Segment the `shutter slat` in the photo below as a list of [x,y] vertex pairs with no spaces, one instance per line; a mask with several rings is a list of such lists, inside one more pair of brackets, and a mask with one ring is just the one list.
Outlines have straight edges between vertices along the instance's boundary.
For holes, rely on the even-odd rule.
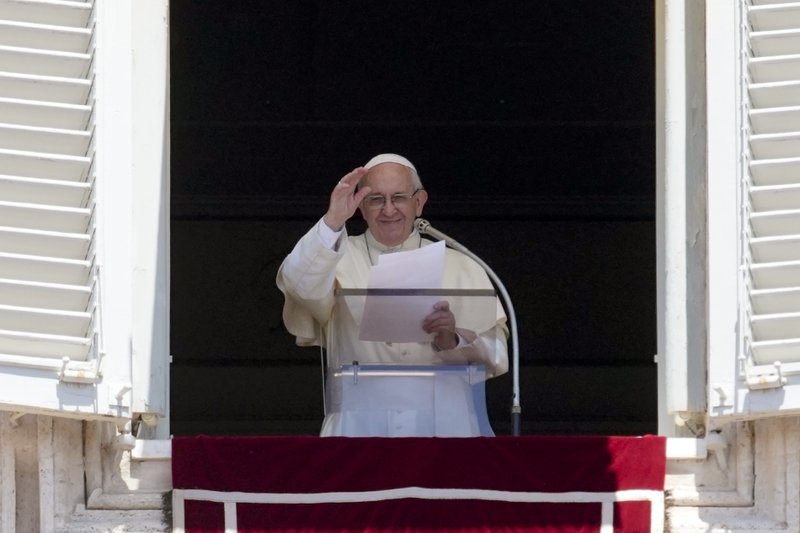
[[777,361],[783,362],[800,361],[800,338],[784,339],[776,341],[761,341],[753,342],[751,346],[755,362],[759,364],[769,365]]
[[0,252],[0,278],[47,283],[74,285],[88,285],[89,276],[91,271],[91,263],[87,260],[77,260]]
[[11,150],[28,151],[52,154],[86,154],[91,140],[91,133],[84,130],[76,130],[22,126],[14,124],[6,124],[0,123],[0,146]]
[[790,4],[799,3],[792,0],[751,0],[751,4],[757,6],[763,5],[786,4]]
[[800,80],[800,54],[789,54],[781,56],[773,56],[749,59],[749,68],[752,79],[759,83],[789,81],[793,81]]
[[[796,313],[800,312],[800,287],[792,287],[788,288],[754,290],[750,293],[754,312],[761,315],[772,313]],[[800,330],[797,334],[800,335]]]
[[800,46],[800,29],[795,28],[779,30],[751,32],[750,37],[751,46],[756,56],[775,56],[786,55],[796,53]]
[[0,226],[9,226],[13,225],[20,228],[48,231],[58,231],[78,233],[87,231],[91,215],[91,210],[87,208],[74,208],[46,205],[11,203],[13,202],[0,202]]
[[796,183],[800,172],[800,157],[789,157],[791,158],[767,159],[763,159],[750,162],[749,167],[752,179],[758,185],[774,185]]
[[753,110],[749,113],[754,134],[792,132],[800,120],[800,106],[793,106],[791,107],[767,108]]
[[91,6],[90,2],[46,0],[11,0],[7,2],[0,2],[0,19],[33,22],[47,24],[67,25],[75,27],[87,27],[91,14]]
[[91,314],[87,312],[79,312],[4,305],[0,304],[0,329],[2,330],[70,336],[75,337],[85,336],[91,320]]
[[91,111],[91,106],[26,100],[20,99],[0,98],[0,116],[4,123],[10,123],[21,126],[29,126],[47,128],[75,130],[82,130],[86,128]]
[[74,156],[0,149],[0,166],[3,170],[3,174],[12,174],[27,177],[61,180],[84,181],[91,166],[91,158],[84,156]]
[[790,261],[770,263],[761,263],[751,265],[752,278],[756,289],[775,289],[800,287],[800,260],[796,261]]
[[25,282],[17,280],[0,279],[0,305],[37,308],[79,312],[87,309],[91,295],[91,287],[75,285],[63,285],[48,283]]
[[787,29],[800,27],[800,3],[793,2],[791,3],[785,3],[750,7],[749,12],[749,17],[753,25],[763,31],[767,31]]
[[791,261],[796,258],[800,257],[800,234],[796,235],[791,235],[755,238],[751,238],[751,251],[754,262],[758,263]]
[[85,77],[91,61],[91,55],[84,53],[46,51],[29,48],[4,46],[0,45],[0,71],[5,71],[26,74],[42,75],[75,78]]
[[800,105],[800,81],[796,80],[779,82],[756,84],[752,84],[749,89],[750,98],[754,107],[759,108],[766,108],[787,107]]
[[800,333],[800,312],[795,313],[787,313],[763,315],[756,315],[752,319],[753,330],[757,338],[761,341],[772,341],[785,339],[793,337]]
[[754,156],[758,159],[770,159],[789,158],[797,156],[800,152],[800,130],[786,133],[753,134],[750,139],[750,143]]
[[759,237],[800,234],[800,209],[795,210],[773,211],[758,213],[754,213],[750,218],[754,236]]
[[0,0],[0,354],[33,368],[49,364],[50,359],[86,360],[94,352],[92,344],[97,335],[93,318],[94,296],[93,238],[92,117],[92,82],[91,75],[93,35],[91,2],[52,0]]
[[0,86],[2,90],[1,96],[8,98],[15,99],[42,101],[57,103],[86,104],[91,87],[90,80],[53,76],[46,76],[5,72],[0,71]]
[[30,178],[15,176],[0,175],[0,197],[10,202],[29,203],[38,203],[46,205],[85,206],[91,190],[91,184],[87,182],[79,182]]
[[15,227],[0,227],[0,250],[17,255],[52,257],[66,259],[85,260],[90,248],[91,236],[84,233],[70,233],[34,230]]
[[66,357],[77,360],[82,360],[86,358],[91,346],[91,339],[87,337],[78,337],[30,333],[0,330],[0,346],[2,355],[29,357],[36,357],[60,359]]
[[771,186],[759,186],[751,187],[751,193],[752,205],[759,211],[786,210],[790,210],[800,205],[800,183]]
[[30,48],[51,51],[81,53],[86,53],[91,39],[91,30],[84,28],[78,28],[67,26],[48,25],[4,20],[0,20],[0,45],[22,48]]

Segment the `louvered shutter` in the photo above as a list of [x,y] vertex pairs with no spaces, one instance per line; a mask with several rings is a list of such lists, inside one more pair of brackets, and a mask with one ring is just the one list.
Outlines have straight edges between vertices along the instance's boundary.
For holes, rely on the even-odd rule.
[[[729,109],[732,115],[738,114],[739,172],[729,175],[715,174],[713,164],[709,168],[709,180],[738,180],[736,195],[738,207],[737,219],[728,231],[739,231],[737,283],[728,288],[738,299],[737,334],[734,351],[711,350],[709,399],[711,416],[747,418],[800,412],[800,2],[740,1],[738,17],[740,22],[733,52],[739,63],[737,86],[738,109]],[[713,307],[721,304],[711,294],[711,314],[729,312]],[[712,339],[729,332],[711,331]],[[710,195],[710,203],[720,201]]]
[[96,162],[97,22],[95,6],[89,1],[29,0],[0,0],[0,409],[27,411],[58,411],[80,417],[100,415],[129,416],[122,399],[130,389],[129,358],[124,354],[104,354],[101,305],[103,274],[98,255],[98,231],[97,182],[110,177],[98,175]]

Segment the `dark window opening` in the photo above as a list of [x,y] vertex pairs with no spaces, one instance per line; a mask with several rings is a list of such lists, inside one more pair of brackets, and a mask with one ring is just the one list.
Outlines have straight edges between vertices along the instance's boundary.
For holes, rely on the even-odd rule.
[[[318,350],[296,347],[281,323],[282,298],[274,283],[276,268],[297,239],[325,212],[329,190],[344,173],[382,151],[399,152],[414,161],[431,196],[424,216],[482,257],[500,275],[514,300],[519,328],[523,433],[639,434],[656,432],[655,159],[654,16],[652,3],[573,1],[431,2],[297,1],[222,2],[174,0],[170,3],[172,148],[171,295],[171,428],[173,434],[316,434],[323,416]],[[497,434],[510,434],[511,377],[509,373],[487,384],[490,419]]]

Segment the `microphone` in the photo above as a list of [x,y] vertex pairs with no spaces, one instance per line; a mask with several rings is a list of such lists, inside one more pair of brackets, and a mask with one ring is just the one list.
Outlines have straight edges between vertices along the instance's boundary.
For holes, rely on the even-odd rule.
[[510,325],[512,366],[512,435],[519,436],[521,431],[521,413],[519,371],[519,348],[516,316],[511,299],[504,285],[496,274],[482,259],[452,238],[435,228],[426,219],[416,218],[413,226],[422,234],[426,234],[444,242],[448,246],[465,254],[479,264],[494,283],[502,297],[507,313]]
[[420,233],[429,235],[440,241],[444,241],[447,246],[460,251],[472,257],[474,255],[466,249],[466,248],[451,237],[436,229],[432,226],[428,220],[421,218],[417,218],[414,223],[416,228]]

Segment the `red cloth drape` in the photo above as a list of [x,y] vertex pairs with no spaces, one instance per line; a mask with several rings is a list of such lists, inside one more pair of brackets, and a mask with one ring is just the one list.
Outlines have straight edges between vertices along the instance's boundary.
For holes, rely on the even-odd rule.
[[223,500],[235,501],[235,520],[239,531],[377,531],[463,531],[598,532],[603,518],[602,501],[606,501],[606,521],[610,515],[616,532],[650,531],[652,511],[663,512],[662,505],[653,505],[663,491],[665,470],[665,438],[658,437],[560,437],[424,438],[210,437],[173,438],[172,466],[178,516],[187,532],[224,532],[225,516]]

